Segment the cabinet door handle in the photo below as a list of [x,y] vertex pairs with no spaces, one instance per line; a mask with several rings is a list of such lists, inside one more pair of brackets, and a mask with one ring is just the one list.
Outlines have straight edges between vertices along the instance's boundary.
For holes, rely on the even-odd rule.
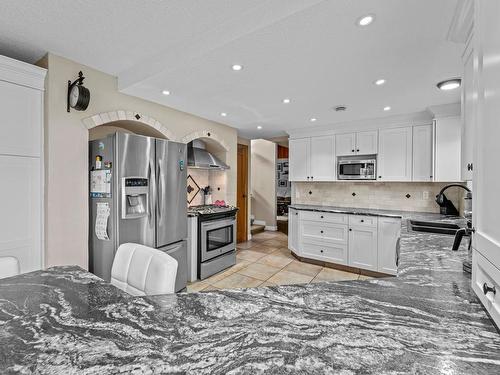
[[359,152],[361,150],[357,149],[356,152]]
[[322,230],[319,232],[323,234],[323,230]]
[[307,180],[309,180],[309,176],[307,176]]
[[321,250],[319,251],[322,253],[325,251]]
[[349,231],[352,231],[351,227],[350,229],[349,227]]
[[356,152],[354,151],[356,150],[352,149],[352,153]]
[[311,176],[311,181],[313,178],[313,176]]
[[493,285],[493,287],[489,287],[486,282],[483,285],[483,291],[485,295],[490,292],[492,292],[495,296],[496,294],[496,289]]
[[319,217],[322,219],[325,217],[322,215]]
[[362,223],[365,221],[362,219],[359,221]]
[[379,179],[383,177],[382,176],[378,176]]

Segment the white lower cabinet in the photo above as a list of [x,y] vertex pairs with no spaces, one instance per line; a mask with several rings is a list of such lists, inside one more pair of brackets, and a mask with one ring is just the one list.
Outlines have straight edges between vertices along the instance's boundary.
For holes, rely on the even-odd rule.
[[399,262],[399,244],[401,233],[401,218],[378,217],[378,266],[377,271],[383,273],[396,275]]
[[358,268],[393,275],[397,274],[397,269],[399,240],[401,233],[401,219],[397,218],[342,214],[323,212],[304,211],[289,208],[289,247],[296,255],[306,258]]
[[377,271],[377,227],[363,226],[354,226],[349,228],[349,244],[348,248],[349,256],[349,266],[368,270]]
[[299,244],[298,246],[299,238],[299,211],[290,207],[288,218],[288,245],[289,249],[293,251],[299,255]]

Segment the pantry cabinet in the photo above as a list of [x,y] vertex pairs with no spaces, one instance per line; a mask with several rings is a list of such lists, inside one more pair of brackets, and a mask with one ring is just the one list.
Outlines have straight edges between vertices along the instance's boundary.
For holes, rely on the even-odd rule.
[[404,127],[400,128],[380,129],[379,134],[378,176],[378,180],[387,181],[411,181],[412,177],[412,127]]
[[432,124],[429,125],[413,126],[413,151],[412,159],[413,163],[412,174],[412,181],[433,181],[433,147],[432,143],[433,139],[432,128]]
[[45,69],[4,57],[0,55],[0,111],[2,115],[0,122],[0,173],[2,180],[0,187],[0,194],[3,198],[0,220],[0,256],[13,256],[19,261],[21,273],[37,270],[43,267],[43,151],[42,147],[43,133],[43,106]]
[[373,131],[368,131],[340,134],[336,135],[335,147],[337,156],[362,155],[377,154],[378,130],[371,130]]
[[475,134],[474,102],[478,96],[474,94],[474,83],[473,79],[474,59],[471,37],[464,52],[463,57],[464,68],[462,82],[462,133],[461,152],[462,156],[461,161],[461,179],[465,181],[472,180],[473,172],[473,147]]
[[326,136],[296,139],[289,140],[289,181],[331,181],[335,180],[336,175],[335,154],[334,150],[335,146],[334,135]]

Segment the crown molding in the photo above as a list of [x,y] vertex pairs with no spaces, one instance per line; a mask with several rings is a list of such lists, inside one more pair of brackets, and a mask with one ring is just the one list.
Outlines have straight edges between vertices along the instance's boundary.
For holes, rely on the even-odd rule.
[[447,40],[457,43],[466,43],[470,36],[473,30],[474,14],[474,4],[473,0],[459,0],[457,4],[447,36]]
[[46,69],[10,58],[5,56],[0,55],[0,80],[44,91],[45,87],[45,78],[47,71]]

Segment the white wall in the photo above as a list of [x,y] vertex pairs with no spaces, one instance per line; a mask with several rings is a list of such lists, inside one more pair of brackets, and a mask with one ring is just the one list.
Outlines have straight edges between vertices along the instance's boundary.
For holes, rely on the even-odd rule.
[[[236,173],[237,131],[233,128],[118,92],[116,78],[104,73],[49,53],[38,65],[48,68],[46,84],[45,111],[45,173],[46,193],[45,228],[46,266],[69,264],[78,265],[86,269],[88,265],[88,149],[89,131],[82,121],[90,116],[104,112],[120,110],[139,112],[154,118],[170,130],[178,140],[192,133],[202,130],[208,130],[226,143],[229,148],[226,161],[231,168],[227,173],[227,199],[230,204],[236,204]],[[84,83],[91,93],[91,101],[87,110],[83,112],[73,111],[66,113],[67,80],[74,80],[81,69],[86,77]]]
[[251,141],[251,169],[252,203],[252,213],[256,221],[264,221],[266,226],[272,227],[276,227],[276,167],[277,147],[275,143],[267,140],[259,139]]

